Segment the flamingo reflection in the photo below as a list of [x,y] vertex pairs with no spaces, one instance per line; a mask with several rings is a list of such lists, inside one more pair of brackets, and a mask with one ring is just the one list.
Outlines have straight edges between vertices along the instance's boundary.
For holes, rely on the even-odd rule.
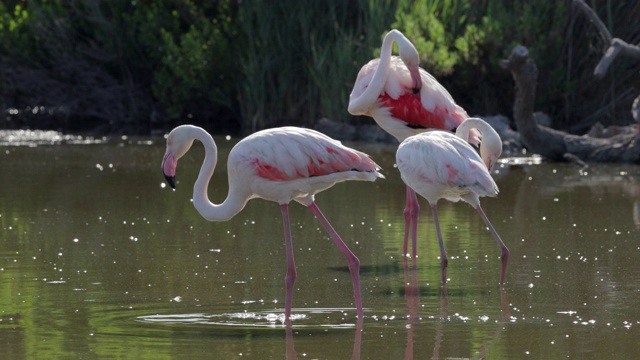
[[[419,314],[420,292],[416,268],[409,269],[405,263],[405,298],[407,310],[407,320],[406,327],[407,337],[404,358],[406,360],[410,360],[414,359],[414,345],[418,340],[416,330],[422,320]],[[443,345],[447,331],[447,326],[450,322],[449,313],[449,305],[448,290],[446,284],[441,288],[439,313],[436,318],[437,324],[434,331],[433,350],[431,359],[438,359],[449,358],[450,354],[442,354],[443,350]],[[500,318],[496,323],[496,329],[480,348],[477,354],[474,354],[474,358],[486,358],[493,347],[506,329],[506,326],[510,318],[509,306],[505,289],[500,289]]]
[[[298,358],[297,353],[295,349],[294,339],[293,328],[291,320],[287,320],[285,323],[286,352],[286,360],[297,360]],[[354,342],[352,356],[352,360],[360,360],[363,325],[363,318],[358,318],[356,324],[355,329]]]

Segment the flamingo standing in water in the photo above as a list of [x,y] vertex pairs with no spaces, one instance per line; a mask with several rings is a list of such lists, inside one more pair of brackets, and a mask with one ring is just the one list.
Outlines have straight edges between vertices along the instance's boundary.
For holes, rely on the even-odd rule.
[[221,204],[214,204],[208,199],[207,188],[217,163],[217,147],[212,137],[202,128],[184,124],[172,130],[167,137],[166,151],[162,163],[162,170],[171,187],[175,189],[175,177],[177,162],[191,147],[194,140],[199,140],[205,147],[205,158],[194,186],[193,197],[194,206],[205,219],[211,221],[226,221],[241,211],[249,200],[257,197],[278,202],[282,212],[287,260],[285,310],[285,319],[290,319],[293,291],[296,274],[289,220],[288,203],[294,200],[308,207],[319,220],[347,259],[352,279],[358,318],[363,318],[363,312],[359,281],[359,261],[324,216],[314,201],[314,195],[340,182],[349,180],[372,181],[385,176],[378,172],[380,168],[367,154],[351,149],[316,131],[293,127],[284,127],[260,131],[247,137],[236,144],[228,156],[228,170],[229,190],[226,200]]
[[[419,66],[419,55],[413,44],[399,31],[394,29],[387,33],[382,44],[380,58],[372,60],[360,69],[349,99],[348,112],[353,115],[366,115],[372,117],[381,128],[393,136],[400,142],[413,135],[435,129],[454,131],[468,116],[464,109],[457,105],[446,89],[431,75]],[[419,213],[419,206],[415,191],[407,186],[406,193],[407,200],[404,212],[405,220],[405,229],[403,255],[407,255],[408,235],[410,225],[412,234],[413,259],[416,255],[417,220]],[[392,47],[394,42],[398,44],[400,57],[392,56]],[[477,134],[472,130],[470,139],[474,144],[478,142]]]
[[[478,118],[469,118],[458,127],[455,135],[444,131],[434,131],[422,133],[408,138],[401,143],[396,155],[396,161],[403,181],[429,202],[432,212],[438,238],[441,256],[442,283],[446,285],[446,272],[448,261],[438,220],[437,203],[438,199],[446,199],[455,202],[462,200],[470,204],[478,213],[501,248],[501,267],[500,286],[504,287],[504,281],[509,255],[509,251],[494,228],[481,207],[479,197],[484,196],[496,196],[499,189],[489,173],[502,151],[502,143],[500,137],[490,125]],[[466,140],[471,129],[476,129],[481,133],[483,141],[480,146],[480,156]]]

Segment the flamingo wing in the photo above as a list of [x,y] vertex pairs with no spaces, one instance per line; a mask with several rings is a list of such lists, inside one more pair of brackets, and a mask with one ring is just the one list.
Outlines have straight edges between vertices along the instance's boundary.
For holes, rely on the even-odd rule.
[[464,121],[468,116],[464,109],[457,105],[446,89],[430,74],[423,69],[419,69],[422,82],[422,86],[419,93],[413,93],[411,76],[407,68],[399,57],[393,57],[388,77],[384,89],[384,93],[380,94],[379,101],[380,105],[387,108],[391,116],[406,123],[407,127],[428,129],[432,128],[452,131]]
[[266,180],[283,181],[321,176],[341,172],[354,170],[364,172],[375,172],[381,168],[364,153],[345,147],[340,143],[316,131],[292,127],[284,127],[259,132],[248,137],[238,144],[230,156],[238,159],[249,172]]
[[461,139],[450,133],[441,131],[434,131],[416,135],[407,139],[399,148],[397,155],[397,162],[403,178],[408,185],[431,201],[434,201],[441,197],[455,201],[460,200],[462,195],[472,192],[480,196],[495,196],[498,192],[497,186],[491,177],[480,157],[470,145]]

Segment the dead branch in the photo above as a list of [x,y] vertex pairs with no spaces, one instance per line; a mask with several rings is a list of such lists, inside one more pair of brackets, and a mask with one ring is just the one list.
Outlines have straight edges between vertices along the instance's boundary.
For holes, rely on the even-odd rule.
[[538,71],[534,61],[529,58],[528,48],[521,46],[514,48],[508,59],[502,60],[500,65],[511,72],[516,86],[516,98],[514,102],[514,119],[523,141],[529,150],[553,161],[568,161],[592,163],[607,162],[640,163],[640,137],[632,133],[624,133],[605,139],[574,135],[539,125],[534,121],[533,112]]
[[514,79],[516,87],[516,96],[513,109],[513,114],[517,129],[521,134],[524,145],[530,150],[554,161],[563,161],[566,149],[562,140],[563,133],[550,128],[538,125],[534,119],[534,106],[536,93],[538,72],[535,62],[529,58],[529,53],[527,48],[523,46],[519,46],[513,49],[509,58],[501,61],[500,66],[510,71]]
[[613,38],[604,24],[593,10],[582,0],[573,0],[574,4],[584,13],[595,26],[602,37],[604,41],[604,54],[594,70],[594,75],[599,78],[602,78],[607,72],[609,67],[618,55],[624,55],[633,58],[640,59],[640,46],[629,44],[623,40],[618,38]]
[[606,51],[612,41],[612,37],[610,33],[607,28],[598,16],[593,9],[592,9],[582,0],[574,0],[574,4],[581,10],[585,13],[585,14],[594,25],[597,29],[599,33],[602,37],[605,45],[603,51]]

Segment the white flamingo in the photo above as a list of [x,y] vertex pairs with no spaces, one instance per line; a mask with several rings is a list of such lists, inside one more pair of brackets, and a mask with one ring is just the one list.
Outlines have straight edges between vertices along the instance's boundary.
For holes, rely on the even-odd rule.
[[[380,58],[371,60],[360,69],[349,99],[348,112],[353,115],[364,115],[372,117],[380,127],[401,142],[410,136],[435,129],[454,131],[468,116],[464,109],[457,105],[446,89],[430,74],[419,66],[419,54],[413,44],[399,31],[394,29],[387,33],[382,44]],[[419,207],[416,193],[408,186],[406,190],[405,225],[403,255],[407,255],[409,228],[412,233],[413,257],[416,256],[417,221],[419,213]],[[400,57],[392,56],[393,42],[398,44]],[[477,133],[472,132],[470,139],[474,144],[478,143]]]
[[[396,161],[404,182],[427,200],[431,207],[439,243],[441,259],[442,282],[446,285],[446,272],[448,261],[438,220],[437,203],[440,198],[455,202],[462,200],[470,204],[480,215],[501,249],[501,264],[500,286],[504,287],[504,281],[509,255],[509,251],[480,206],[480,196],[497,196],[498,188],[489,171],[502,153],[502,143],[500,137],[490,125],[480,119],[471,118],[464,121],[458,128],[455,135],[444,131],[431,131],[409,137],[401,143],[396,155]],[[465,139],[472,128],[481,132],[483,141],[480,147],[480,156]]]
[[205,158],[194,186],[193,197],[194,206],[205,219],[211,221],[226,221],[241,211],[251,198],[261,198],[279,203],[282,212],[287,260],[285,310],[285,319],[289,319],[291,314],[292,294],[296,273],[288,210],[288,203],[293,200],[309,208],[322,224],[347,259],[352,278],[357,316],[362,319],[363,311],[359,280],[359,261],[324,216],[314,201],[314,195],[340,182],[350,180],[373,181],[384,176],[377,170],[381,168],[364,153],[351,149],[316,131],[293,127],[284,127],[260,131],[247,137],[236,144],[229,154],[228,167],[229,192],[223,204],[213,204],[208,198],[207,189],[217,163],[217,147],[212,137],[202,128],[184,124],[172,130],[168,135],[166,151],[162,163],[162,170],[169,184],[174,188],[177,162],[191,147],[194,140],[199,140],[205,147]]

